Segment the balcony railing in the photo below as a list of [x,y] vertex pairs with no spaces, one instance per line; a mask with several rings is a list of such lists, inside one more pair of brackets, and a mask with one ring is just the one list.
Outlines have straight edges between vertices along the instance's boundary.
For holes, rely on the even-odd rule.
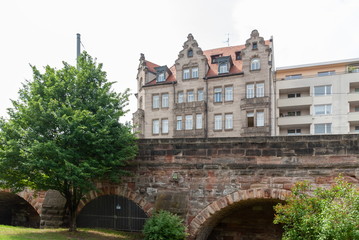
[[293,116],[279,117],[278,120],[278,126],[283,126],[298,125],[311,124],[313,120],[311,115],[307,115],[303,116]]
[[241,109],[246,108],[251,107],[249,108],[257,107],[261,107],[266,108],[264,107],[269,107],[270,99],[269,97],[258,97],[254,98],[247,98],[241,99]]
[[304,97],[290,98],[278,99],[278,106],[279,108],[283,107],[300,106],[304,106],[311,105],[313,101],[313,98],[310,96],[306,97]]
[[262,127],[246,127],[242,128],[243,132],[243,136],[266,136],[270,134],[270,130],[269,126],[264,126]]
[[300,78],[294,78],[290,79],[289,77],[289,79],[283,78],[277,78],[276,81],[279,81],[286,80],[284,81],[297,80],[310,78],[325,77],[329,77],[337,75],[350,74],[358,74],[359,72],[355,71],[352,72],[346,71],[342,72],[335,72],[335,74],[332,74],[320,76],[316,75],[318,74],[314,75],[304,75]]

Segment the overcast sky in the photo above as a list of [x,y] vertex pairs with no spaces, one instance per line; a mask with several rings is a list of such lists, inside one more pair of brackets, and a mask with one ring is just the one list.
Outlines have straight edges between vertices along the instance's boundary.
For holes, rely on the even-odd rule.
[[[76,57],[76,33],[80,33],[85,50],[103,64],[109,80],[117,82],[114,87],[117,92],[129,88],[136,93],[136,76],[140,53],[144,53],[146,59],[161,65],[172,66],[187,37],[188,33],[192,33],[202,50],[225,47],[228,33],[231,45],[242,45],[249,37],[252,30],[256,28],[264,39],[274,38],[275,60],[276,67],[353,58],[359,58],[359,0],[195,0],[134,0],[130,1],[112,0],[93,1],[85,0],[0,0],[0,116],[7,116],[6,108],[12,107],[10,99],[18,99],[18,90],[26,80],[33,79],[29,63],[36,66],[42,71],[44,66],[48,65],[60,69],[63,61],[74,65]],[[135,98],[131,97],[130,111],[123,120],[129,120],[136,108]]]

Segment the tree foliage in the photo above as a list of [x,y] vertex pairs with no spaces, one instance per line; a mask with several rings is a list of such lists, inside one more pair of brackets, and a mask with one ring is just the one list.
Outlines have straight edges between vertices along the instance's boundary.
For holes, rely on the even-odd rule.
[[8,110],[9,120],[0,120],[0,186],[18,191],[27,186],[37,190],[57,190],[66,198],[71,217],[71,228],[76,230],[75,219],[75,212],[81,198],[90,191],[95,189],[95,182],[103,180],[118,181],[125,172],[123,168],[129,160],[136,156],[137,148],[130,126],[122,124],[118,120],[127,112],[123,109],[128,103],[128,90],[120,95],[112,90],[112,82],[107,81],[106,74],[102,69],[102,64],[97,64],[95,60],[85,52],[79,58],[76,67],[63,62],[63,68],[59,70],[47,66],[42,74],[36,67],[32,66],[33,74],[33,80],[25,83],[19,93],[19,99],[12,102],[14,107]]
[[145,224],[143,232],[145,236],[144,240],[184,240],[186,237],[185,227],[181,218],[178,216],[167,211],[161,210],[148,219]]
[[318,188],[311,192],[310,185],[306,182],[297,183],[292,190],[292,194],[287,199],[287,204],[279,204],[275,206],[276,213],[274,223],[279,223],[284,224],[284,229],[283,240],[354,240],[359,239],[359,192],[357,188],[349,183],[345,182],[342,177],[338,177],[334,185],[330,189]]

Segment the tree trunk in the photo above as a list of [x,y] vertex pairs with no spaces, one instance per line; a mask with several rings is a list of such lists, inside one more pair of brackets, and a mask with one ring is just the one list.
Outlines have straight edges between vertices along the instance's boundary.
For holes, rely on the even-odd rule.
[[70,207],[70,212],[69,227],[69,231],[72,232],[76,232],[77,230],[76,219],[77,215],[76,217],[77,213],[76,215],[76,209],[72,209],[72,207]]

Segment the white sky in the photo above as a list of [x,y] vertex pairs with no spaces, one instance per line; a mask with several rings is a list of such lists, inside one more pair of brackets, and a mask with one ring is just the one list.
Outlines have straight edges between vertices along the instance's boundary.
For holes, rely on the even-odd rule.
[[[359,0],[208,0],[134,0],[130,1],[112,0],[93,1],[85,0],[0,0],[0,116],[7,116],[6,109],[12,106],[10,99],[17,99],[19,90],[26,79],[32,79],[32,73],[29,64],[35,65],[42,71],[44,66],[48,65],[60,69],[63,61],[74,65],[76,57],[76,33],[80,33],[85,50],[103,64],[109,80],[117,82],[114,87],[117,92],[129,88],[136,93],[136,76],[140,53],[145,53],[146,59],[161,65],[172,66],[187,37],[191,32],[203,50],[224,47],[227,34],[230,33],[230,45],[243,45],[253,29],[257,29],[262,37],[266,39],[274,36],[275,59],[276,67],[353,58],[359,58]],[[130,111],[123,120],[130,120],[136,108],[136,99],[132,97],[130,103]]]

